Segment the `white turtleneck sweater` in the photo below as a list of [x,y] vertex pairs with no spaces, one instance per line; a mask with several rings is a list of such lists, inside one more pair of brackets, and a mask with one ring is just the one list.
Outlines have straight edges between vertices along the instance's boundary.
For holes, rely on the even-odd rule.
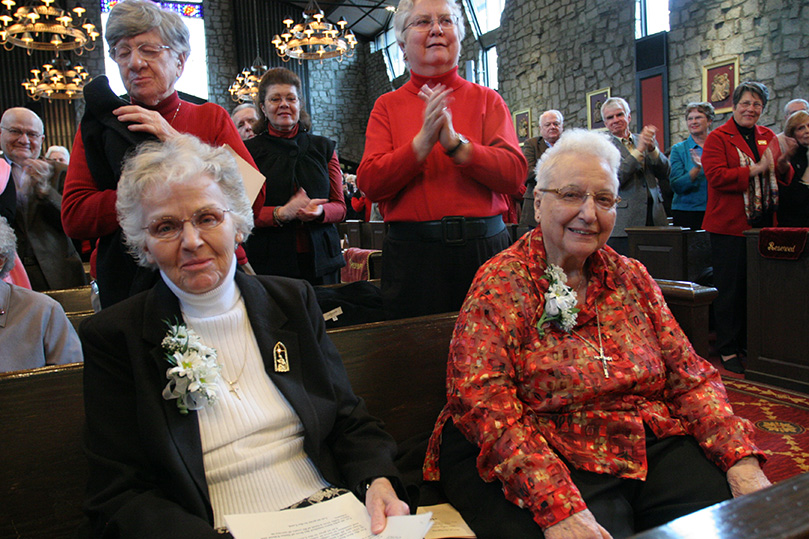
[[[303,450],[304,428],[293,408],[267,375],[241,294],[234,281],[235,257],[230,270],[220,287],[203,294],[191,294],[179,289],[162,271],[161,277],[178,298],[185,323],[199,335],[203,343],[216,349],[218,362],[222,365],[217,403],[197,411],[202,445],[205,474],[214,515],[214,527],[225,526],[224,515],[229,514],[262,512],[282,509],[329,485]],[[231,391],[227,381],[235,382],[240,399]]]

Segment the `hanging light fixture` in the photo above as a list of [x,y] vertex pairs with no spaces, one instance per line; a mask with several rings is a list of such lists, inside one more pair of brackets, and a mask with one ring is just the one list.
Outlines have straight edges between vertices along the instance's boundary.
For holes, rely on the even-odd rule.
[[253,63],[249,68],[244,68],[229,88],[229,92],[234,102],[253,102],[255,97],[258,93],[259,82],[268,69],[258,53]]
[[303,22],[297,24],[290,18],[283,20],[286,28],[280,35],[275,35],[271,43],[275,44],[277,55],[287,62],[290,58],[301,60],[320,60],[330,58],[337,58],[341,61],[344,56],[352,57],[357,42],[356,38],[350,30],[346,31],[347,22],[342,18],[337,24],[339,30],[332,24],[325,20],[324,14],[315,0],[311,0],[303,14]]
[[83,97],[83,87],[91,79],[84,67],[78,64],[71,67],[70,62],[66,60],[57,58],[49,64],[44,64],[41,69],[31,69],[31,78],[24,81],[22,85],[26,90],[28,96],[35,100],[42,98],[65,100],[71,100]]
[[27,49],[29,54],[34,50],[59,52],[73,50],[80,54],[85,50],[94,50],[96,38],[100,36],[94,25],[82,18],[86,10],[79,5],[69,11],[53,6],[54,0],[27,0],[14,11],[11,10],[18,4],[13,0],[2,0],[5,9],[0,18],[2,25],[0,29],[0,43],[9,51],[15,46]]

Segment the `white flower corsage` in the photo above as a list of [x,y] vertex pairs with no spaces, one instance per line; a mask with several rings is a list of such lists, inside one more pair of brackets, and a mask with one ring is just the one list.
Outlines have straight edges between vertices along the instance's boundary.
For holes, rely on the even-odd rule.
[[216,350],[203,344],[197,334],[183,324],[173,324],[167,323],[169,329],[161,344],[165,350],[164,358],[173,366],[166,371],[166,376],[169,381],[162,393],[163,398],[167,400],[176,399],[180,413],[187,414],[189,410],[200,410],[203,406],[215,404],[217,398],[217,388],[216,383],[220,376],[221,366],[217,361],[217,354]]
[[536,326],[540,337],[544,337],[545,333],[544,327],[546,323],[553,322],[566,332],[570,332],[574,326],[580,309],[577,308],[577,293],[566,284],[567,276],[560,267],[549,263],[543,277],[549,281],[549,288],[546,293],[544,311]]

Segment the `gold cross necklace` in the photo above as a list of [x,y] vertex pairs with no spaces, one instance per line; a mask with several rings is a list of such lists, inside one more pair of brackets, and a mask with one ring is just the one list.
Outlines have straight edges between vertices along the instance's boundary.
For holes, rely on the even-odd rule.
[[244,355],[242,365],[240,370],[235,379],[231,381],[226,378],[223,370],[222,377],[229,386],[229,392],[233,393],[236,398],[241,401],[241,397],[239,393],[240,388],[238,382],[240,378],[244,371],[248,358],[249,335],[247,335],[247,339],[244,344]]
[[575,330],[571,330],[571,333],[599,353],[593,359],[601,361],[605,378],[609,378],[610,376],[607,362],[612,361],[612,357],[604,355],[601,330],[600,325],[600,319],[597,304],[594,304],[597,322],[598,342],[598,347],[597,347],[586,339]]

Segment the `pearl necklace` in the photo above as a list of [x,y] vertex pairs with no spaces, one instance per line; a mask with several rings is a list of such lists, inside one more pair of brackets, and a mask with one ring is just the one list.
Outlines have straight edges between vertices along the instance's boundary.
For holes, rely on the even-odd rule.
[[586,339],[575,330],[571,330],[571,333],[599,353],[595,357],[594,355],[593,359],[601,361],[605,378],[609,378],[610,376],[607,362],[612,361],[612,356],[604,356],[602,341],[602,335],[600,325],[600,318],[597,304],[594,304],[597,322],[598,342],[598,347],[597,347]]

